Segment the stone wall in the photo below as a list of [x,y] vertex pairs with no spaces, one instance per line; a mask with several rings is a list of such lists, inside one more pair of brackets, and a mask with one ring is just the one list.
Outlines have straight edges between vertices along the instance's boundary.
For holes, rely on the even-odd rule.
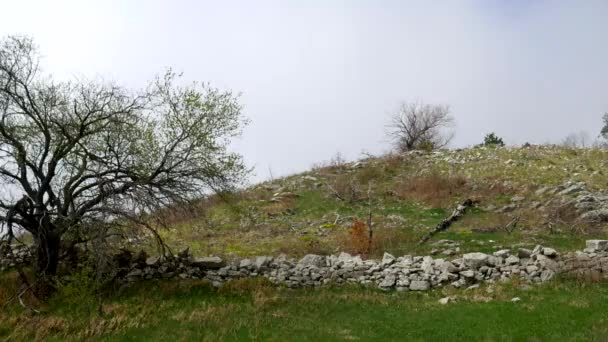
[[9,246],[5,241],[0,241],[0,272],[18,266],[16,265],[27,264],[31,261],[31,253],[30,249],[26,246],[22,245],[15,245]]
[[288,258],[284,255],[276,257],[265,256],[236,260],[227,263],[219,257],[193,257],[186,249],[174,257],[164,258],[156,256],[149,257],[143,251],[135,255],[125,251],[117,258],[120,262],[117,271],[122,281],[133,282],[149,279],[205,279],[218,286],[229,280],[250,277],[264,277],[275,283],[294,288],[303,287],[314,287],[331,284],[357,283],[387,290],[394,289],[401,291],[421,291],[444,286],[452,286],[458,288],[468,287],[483,282],[509,281],[514,276],[532,283],[547,282],[560,272],[577,276],[588,276],[598,280],[608,276],[608,241],[600,240],[589,240],[585,250],[561,255],[553,248],[538,246],[532,250],[520,249],[515,252],[508,250],[500,250],[491,255],[482,253],[469,253],[450,260],[425,256],[407,256],[396,257],[386,253],[381,260],[364,260],[360,257],[347,254],[325,256],[317,255],[307,255],[300,260]]

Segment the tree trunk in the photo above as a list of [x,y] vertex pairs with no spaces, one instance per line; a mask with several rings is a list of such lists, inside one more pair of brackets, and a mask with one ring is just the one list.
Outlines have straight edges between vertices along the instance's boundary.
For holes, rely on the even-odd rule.
[[36,247],[34,266],[35,282],[34,289],[36,296],[41,299],[46,299],[55,291],[54,281],[54,277],[57,273],[57,269],[59,261],[60,237],[53,229],[42,229],[35,238],[35,249]]

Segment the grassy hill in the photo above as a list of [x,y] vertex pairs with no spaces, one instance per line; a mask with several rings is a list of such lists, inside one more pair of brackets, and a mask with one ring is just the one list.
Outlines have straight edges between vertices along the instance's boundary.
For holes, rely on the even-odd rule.
[[[590,236],[600,238],[605,236],[603,224],[579,219],[582,211],[575,207],[577,198],[586,194],[600,194],[608,182],[608,176],[604,172],[608,157],[608,151],[537,146],[527,148],[479,148],[375,157],[349,163],[336,159],[315,167],[311,171],[256,185],[226,200],[215,197],[172,213],[167,219],[168,229],[161,230],[163,236],[172,246],[189,247],[196,254],[204,255],[243,256],[284,253],[299,256],[310,253],[326,254],[344,251],[380,256],[385,251],[396,255],[429,253],[433,248],[431,244],[416,246],[420,237],[449,214],[466,197],[475,200],[477,204],[464,219],[437,238],[459,241],[461,251],[488,251],[514,245],[531,245],[540,244],[569,249],[582,247],[584,239]],[[348,231],[354,219],[367,220],[371,211],[374,234],[372,250],[361,250]],[[569,193],[566,189],[580,187]]]
[[[336,158],[303,173],[255,185],[235,194],[211,197],[183,208],[174,208],[159,215],[162,237],[176,250],[187,247],[196,255],[220,255],[228,259],[246,256],[287,254],[296,257],[310,253],[327,254],[345,251],[378,258],[382,253],[422,255],[432,253],[448,258],[470,251],[489,251],[541,244],[563,251],[583,248],[585,239],[607,237],[603,216],[587,215],[608,206],[603,190],[608,183],[606,150],[536,146],[521,148],[479,148],[373,157],[349,163]],[[589,283],[571,279],[558,279],[546,285],[532,286],[516,281],[505,284],[488,284],[466,291],[446,287],[423,293],[404,293],[352,286],[308,290],[277,287],[263,280],[247,279],[231,282],[218,289],[199,281],[153,281],[122,289],[105,296],[102,316],[96,313],[98,301],[91,291],[91,283],[84,275],[62,289],[40,314],[32,315],[16,303],[0,310],[0,339],[13,340],[278,340],[381,340],[508,340],[604,340],[608,334],[607,287],[602,283]],[[425,244],[417,245],[418,240],[451,212],[458,204],[469,197],[477,203],[460,221]],[[0,304],[9,299],[17,290],[17,276],[11,272],[0,275]],[[366,242],[367,232],[353,232],[354,220],[368,221],[371,213],[373,232],[371,247]],[[132,240],[130,248],[152,248],[144,236]],[[444,306],[437,301],[448,296],[454,301]]]

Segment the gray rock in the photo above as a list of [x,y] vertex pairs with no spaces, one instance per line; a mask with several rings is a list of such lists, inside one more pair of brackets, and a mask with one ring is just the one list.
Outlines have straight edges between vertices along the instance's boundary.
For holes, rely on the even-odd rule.
[[[325,266],[326,262],[325,261],[325,257],[319,255],[309,254],[305,256],[298,262],[299,265],[306,266],[312,266],[321,267]],[[339,256],[342,257],[342,254]]]
[[396,258],[392,255],[388,253],[384,253],[383,258],[381,263],[383,266],[387,266],[392,264],[395,262]]
[[251,267],[253,264],[252,260],[250,259],[242,259],[239,264],[239,268],[244,269]]
[[588,240],[587,239],[586,244],[587,249],[595,251],[604,251],[608,250],[608,240]]
[[451,302],[454,302],[455,300],[455,298],[453,297],[446,297],[439,299],[438,303],[439,302],[442,305],[446,305]]
[[225,266],[225,264],[221,257],[215,256],[211,256],[209,257],[197,257],[193,259],[192,264],[197,267],[199,267],[205,269],[219,269]]
[[517,209],[517,205],[513,204],[509,204],[497,210],[498,213],[504,213],[511,212]]
[[129,272],[126,277],[128,278],[132,278],[139,277],[143,276],[144,272],[140,269],[138,269],[136,268]]
[[464,270],[466,271],[462,271],[459,273],[462,277],[469,278],[473,278],[475,276],[475,272],[472,270]]
[[502,249],[502,250],[497,251],[492,254],[495,256],[501,258],[507,258],[510,254],[510,250],[506,249]]
[[391,274],[386,276],[385,277],[381,282],[380,281],[379,287],[384,288],[390,288],[394,286],[396,282],[396,276]]
[[522,259],[530,258],[532,254],[532,251],[528,249],[524,248],[520,248],[518,251],[518,256],[521,260]]
[[448,261],[444,261],[439,268],[442,272],[453,273],[457,272],[458,270],[458,269],[453,263]]
[[415,281],[411,281],[409,288],[410,290],[415,291],[425,291],[430,289],[430,284],[428,281],[414,280]]
[[520,195],[517,195],[511,198],[511,202],[520,202],[525,200],[525,197]]
[[545,256],[552,257],[556,257],[558,253],[557,252],[555,249],[546,247],[542,249],[542,254]]
[[558,195],[562,196],[574,194],[585,190],[585,188],[584,184],[579,183],[570,186],[563,190],[558,193]]
[[475,253],[468,253],[463,255],[464,264],[472,268],[476,269],[487,264],[489,256],[487,254],[478,252],[473,252]]
[[441,252],[441,254],[448,256],[455,254],[456,254],[456,251],[453,249],[446,249]]
[[546,186],[541,188],[540,188],[537,190],[536,190],[535,194],[539,196],[543,195],[548,192],[551,188]]
[[608,222],[608,208],[602,208],[595,210],[589,211],[581,215],[579,219],[589,221],[596,222]]
[[256,269],[259,270],[262,268],[267,266],[272,262],[273,258],[268,256],[257,256],[254,263]]
[[146,265],[149,266],[154,267],[152,266],[157,266],[159,265],[161,260],[160,256],[151,256],[146,259]]
[[421,268],[424,273],[430,274],[434,272],[434,270],[432,266],[433,264],[433,258],[429,256],[425,256],[421,265]]
[[545,270],[541,272],[540,278],[542,282],[545,282],[550,280],[554,277],[555,273],[551,270]]
[[520,262],[520,258],[516,256],[512,255],[505,259],[505,264],[508,265],[514,265],[519,263]]

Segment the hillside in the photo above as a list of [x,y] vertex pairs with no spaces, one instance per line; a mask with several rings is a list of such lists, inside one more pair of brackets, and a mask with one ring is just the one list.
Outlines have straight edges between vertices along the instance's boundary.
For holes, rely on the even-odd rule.
[[[535,146],[518,148],[478,148],[387,155],[350,162],[334,159],[300,174],[258,184],[234,194],[211,197],[181,208],[170,208],[150,218],[166,242],[178,255],[177,259],[133,258],[126,268],[126,282],[104,286],[100,295],[97,279],[87,268],[62,280],[60,291],[44,306],[26,294],[23,299],[40,310],[36,313],[15,301],[21,283],[15,271],[0,272],[0,303],[10,303],[0,311],[0,339],[13,340],[305,340],[457,340],[603,340],[608,333],[606,309],[608,260],[604,246],[584,253],[566,253],[585,248],[585,240],[606,238],[608,195],[603,189],[608,180],[603,170],[608,162],[607,150]],[[446,231],[440,232],[422,246],[417,242],[467,198],[476,204]],[[133,235],[127,248],[155,251],[148,235]],[[554,265],[579,266],[583,273],[555,273]],[[223,261],[228,265],[200,270],[190,263]],[[370,214],[373,230],[372,244],[367,243]],[[221,258],[193,258],[186,249],[195,256],[217,255]]]
[[[195,255],[219,255],[227,257],[286,254],[290,256],[301,256],[309,253],[326,254],[344,251],[378,257],[387,252],[397,255],[445,252],[449,255],[470,251],[491,251],[513,246],[548,245],[564,249],[583,248],[585,239],[606,237],[604,220],[608,218],[602,208],[608,205],[608,195],[602,191],[608,183],[608,177],[603,170],[608,162],[608,151],[596,149],[577,149],[549,146],[533,146],[518,148],[474,148],[427,153],[413,152],[401,155],[394,154],[351,162],[336,159],[314,167],[307,172],[255,185],[227,199],[215,197],[175,211],[166,216],[166,228],[160,232],[170,245],[179,248],[189,247]],[[446,232],[438,234],[435,239],[455,240],[458,248],[440,250],[429,243],[418,247],[419,238],[452,212],[458,203],[468,198],[473,199],[477,205]],[[367,220],[371,211],[374,234],[371,250],[362,250],[349,232],[355,219]]]

